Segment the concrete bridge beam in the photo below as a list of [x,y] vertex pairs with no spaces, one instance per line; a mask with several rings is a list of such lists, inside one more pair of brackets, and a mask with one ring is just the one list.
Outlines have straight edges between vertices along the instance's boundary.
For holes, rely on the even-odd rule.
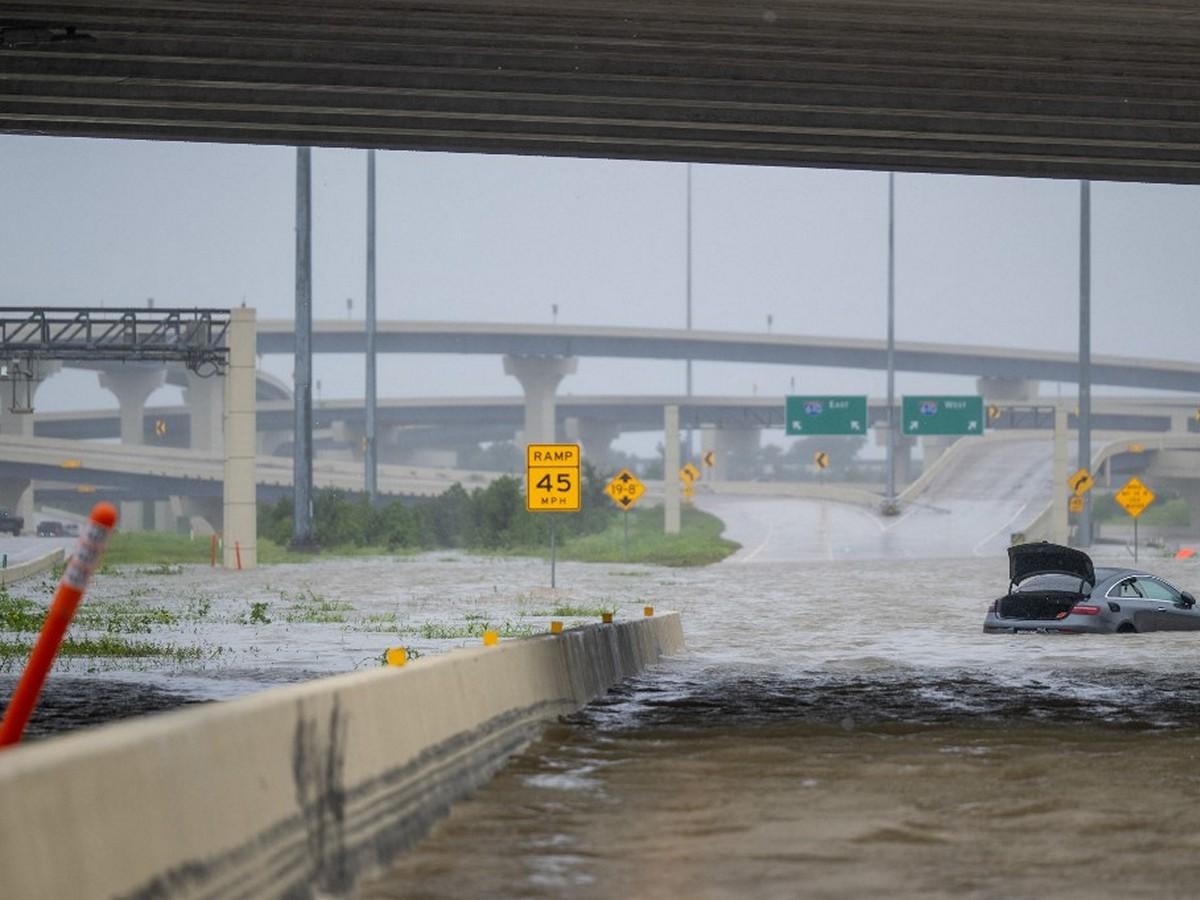
[[565,376],[577,372],[578,362],[577,357],[506,355],[503,359],[505,373],[516,377],[521,384],[525,394],[525,425],[522,443],[550,443],[556,440],[555,404],[557,387]]

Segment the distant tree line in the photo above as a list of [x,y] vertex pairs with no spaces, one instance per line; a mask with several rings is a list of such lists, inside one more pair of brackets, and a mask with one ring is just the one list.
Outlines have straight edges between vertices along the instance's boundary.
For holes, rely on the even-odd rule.
[[[332,490],[314,491],[313,517],[314,535],[321,547],[370,546],[403,549],[461,548],[475,550],[496,550],[549,544],[550,518],[554,517],[559,537],[602,532],[618,513],[603,491],[604,482],[586,461],[582,469],[582,510],[577,513],[527,513],[522,481],[506,475],[484,487],[468,491],[458,482],[439,496],[369,505],[364,495]],[[258,505],[259,535],[286,546],[292,539],[293,501],[286,496],[275,503]]]

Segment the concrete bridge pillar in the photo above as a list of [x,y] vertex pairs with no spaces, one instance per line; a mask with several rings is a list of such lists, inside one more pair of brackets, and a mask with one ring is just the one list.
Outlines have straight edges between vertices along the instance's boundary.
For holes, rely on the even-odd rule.
[[525,425],[522,443],[550,443],[556,440],[555,400],[557,387],[564,377],[577,371],[578,361],[576,357],[506,355],[503,360],[505,373],[516,377],[521,384],[525,394]]
[[923,470],[927,470],[960,438],[956,436],[929,435],[920,437],[923,456]]
[[236,308],[232,310],[227,340],[229,355],[224,380],[224,416],[223,563],[226,568],[236,568],[239,556],[242,569],[255,569],[257,565],[256,466],[256,316],[253,308]]
[[[897,434],[895,444],[893,462],[894,482],[898,490],[912,482],[912,450],[915,445],[915,438],[901,434]],[[874,425],[876,444],[886,448],[888,443],[888,426],[882,422]]]
[[[14,407],[21,409],[27,400],[33,405],[38,389],[50,377],[61,370],[62,364],[58,362],[39,362],[34,373],[35,380],[28,385],[28,394],[24,384],[17,382],[0,382],[0,436],[33,437],[34,415],[28,412],[14,412]],[[24,518],[26,531],[33,530],[34,501],[33,482],[26,478],[2,478],[0,482],[0,506]]]
[[215,454],[221,453],[223,448],[224,379],[219,376],[202,377],[187,369],[184,401],[188,408],[190,420],[190,449]]
[[[165,367],[160,364],[151,365],[131,363],[114,366],[98,371],[99,385],[115,394],[119,407],[120,443],[139,447],[144,444],[144,418],[146,401],[152,393],[165,383]],[[153,520],[153,510],[147,517],[144,502],[139,500],[120,502],[120,527],[127,531],[141,531],[146,527],[148,519]]]
[[761,428],[717,428],[710,430],[709,442],[710,446],[705,446],[704,430],[701,438],[702,450],[713,449],[716,456],[716,466],[703,474],[705,478],[712,477],[716,480],[747,480],[753,478],[756,457],[760,448],[761,436]]
[[666,534],[679,534],[681,527],[681,487],[678,472],[680,465],[680,446],[679,407],[675,405],[664,406],[664,530]]
[[571,417],[565,420],[564,427],[565,436],[568,441],[574,441],[581,444],[583,459],[601,470],[609,466],[611,444],[620,434],[619,424],[602,420]]
[[1170,433],[1175,434],[1187,434],[1189,430],[1189,421],[1192,417],[1191,413],[1181,411],[1172,413],[1170,419]]
[[1035,379],[984,376],[977,379],[977,390],[987,403],[1034,403],[1039,399],[1040,383]]

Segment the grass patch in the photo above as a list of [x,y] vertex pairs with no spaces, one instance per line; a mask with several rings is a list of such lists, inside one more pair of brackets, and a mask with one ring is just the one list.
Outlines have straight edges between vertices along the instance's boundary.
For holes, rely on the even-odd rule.
[[561,559],[589,562],[619,562],[623,561],[681,567],[708,565],[724,559],[739,549],[740,545],[721,536],[725,525],[717,516],[686,506],[681,511],[681,530],[679,535],[664,535],[664,513],[661,507],[634,510],[630,515],[628,560],[624,559],[623,525],[619,517],[604,532],[573,538],[565,542],[560,551]]
[[[1150,527],[1186,527],[1191,525],[1191,518],[1189,506],[1184,498],[1179,497],[1165,501],[1157,500],[1140,515],[1139,525]],[[1111,495],[1097,495],[1093,505],[1095,518],[1099,521],[1112,524],[1133,526],[1133,519],[1115,501]]]
[[[150,641],[139,640],[133,641],[109,635],[102,635],[94,638],[86,637],[81,638],[67,637],[63,642],[58,652],[59,657],[84,658],[160,658],[182,663],[198,661],[205,657],[205,651],[199,646],[179,646]],[[0,640],[0,659],[26,658],[32,649],[32,642]]]
[[39,631],[46,614],[46,608],[42,607],[27,599],[13,597],[0,587],[0,630],[8,632],[35,632]]
[[500,638],[529,637],[541,631],[527,624],[506,621],[496,626],[477,618],[463,623],[427,622],[401,628],[397,633],[401,636],[419,637],[426,640],[481,638],[485,631],[495,631]]
[[147,607],[128,600],[90,603],[86,601],[80,607],[74,619],[74,624],[79,628],[92,631],[103,631],[109,633],[149,633],[153,626],[160,625],[168,626],[177,623],[178,617],[165,607]]
[[[103,562],[109,566],[140,566],[136,574],[151,575],[173,575],[182,573],[181,564],[209,565],[211,560],[211,543],[208,537],[191,538],[187,535],[161,532],[118,532],[112,534]],[[263,565],[308,562],[320,557],[339,556],[364,557],[386,555],[390,556],[401,555],[382,547],[360,547],[351,545],[325,548],[316,553],[295,551],[260,536],[257,546],[258,564]]]
[[618,608],[614,605],[603,605],[583,606],[567,604],[560,604],[549,610],[540,609],[521,613],[522,615],[534,617],[552,617],[556,618],[579,617],[599,618],[602,614],[609,613],[616,615]]
[[280,591],[280,598],[283,603],[293,603],[284,616],[285,620],[290,623],[325,624],[343,624],[347,622],[347,614],[354,611],[353,603],[331,600],[310,590],[306,589],[290,596],[286,591]]

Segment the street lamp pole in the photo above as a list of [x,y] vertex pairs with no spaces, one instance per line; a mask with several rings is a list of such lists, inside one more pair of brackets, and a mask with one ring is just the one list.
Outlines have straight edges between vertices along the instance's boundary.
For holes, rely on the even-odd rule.
[[886,490],[884,512],[891,513],[895,511],[895,455],[896,439],[895,428],[896,424],[894,386],[895,375],[894,292],[894,173],[888,173],[887,279],[887,348],[886,352],[887,372],[887,402]]
[[[686,167],[686,314],[686,327],[689,332],[692,328],[692,245],[693,241],[692,164],[687,162]],[[686,395],[690,403],[693,393],[693,362],[689,358],[686,362]],[[690,463],[693,450],[693,435],[690,423],[692,416],[689,408],[689,426],[686,432],[686,461]]]
[[[1090,182],[1084,179],[1080,184],[1079,335],[1078,438],[1078,466],[1090,470],[1091,460],[1090,437],[1091,387],[1090,358],[1090,195]],[[1083,496],[1083,508],[1079,514],[1077,545],[1086,549],[1091,543],[1090,508],[1090,493]]]
[[365,382],[366,404],[364,447],[365,489],[369,504],[374,505],[378,498],[377,475],[376,413],[377,394],[376,369],[376,208],[375,152],[372,148],[367,155],[367,223],[365,322],[366,336]]
[[293,482],[293,546],[304,547],[313,545],[312,508],[312,286],[311,241],[312,224],[311,207],[311,148],[300,146],[297,150],[296,213],[294,394]]

